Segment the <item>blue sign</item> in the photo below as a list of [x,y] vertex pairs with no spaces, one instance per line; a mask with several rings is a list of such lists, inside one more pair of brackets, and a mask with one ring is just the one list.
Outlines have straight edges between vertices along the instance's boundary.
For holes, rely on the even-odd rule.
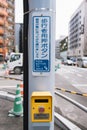
[[51,35],[50,37],[51,33],[51,23],[50,25],[51,21],[51,18],[48,16],[33,16],[33,72],[50,72],[50,48],[51,44],[50,41],[51,41],[50,39]]

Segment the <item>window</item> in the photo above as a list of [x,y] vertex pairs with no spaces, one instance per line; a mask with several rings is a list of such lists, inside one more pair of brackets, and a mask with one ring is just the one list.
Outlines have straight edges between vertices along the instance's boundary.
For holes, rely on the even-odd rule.
[[79,38],[79,41],[81,41],[81,38]]
[[80,49],[79,51],[79,55],[81,53]]
[[81,46],[81,43],[79,43],[79,46]]
[[3,55],[0,54],[0,61],[1,63],[4,59]]
[[20,55],[12,55],[10,61],[11,62],[15,61],[20,59]]

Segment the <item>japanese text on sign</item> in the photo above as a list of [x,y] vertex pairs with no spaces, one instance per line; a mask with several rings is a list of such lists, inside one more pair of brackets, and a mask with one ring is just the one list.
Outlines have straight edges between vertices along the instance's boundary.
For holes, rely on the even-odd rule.
[[40,16],[33,16],[33,71],[36,72],[49,72],[50,70],[50,36],[49,38],[50,34],[50,17],[48,16],[42,16],[44,17]]

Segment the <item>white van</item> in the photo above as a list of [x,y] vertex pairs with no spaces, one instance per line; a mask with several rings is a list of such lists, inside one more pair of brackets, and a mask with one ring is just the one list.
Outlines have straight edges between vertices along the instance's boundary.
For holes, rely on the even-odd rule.
[[80,57],[78,58],[77,59],[77,66],[82,67],[83,67],[87,68],[87,57]]
[[21,53],[11,53],[9,57],[9,60],[7,62],[7,66],[9,70],[9,72],[13,72],[12,71],[16,74],[21,74],[21,73],[23,70],[23,54]]

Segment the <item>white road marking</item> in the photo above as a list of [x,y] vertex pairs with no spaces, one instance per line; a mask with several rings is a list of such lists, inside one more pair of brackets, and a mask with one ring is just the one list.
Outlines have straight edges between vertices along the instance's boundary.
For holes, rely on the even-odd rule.
[[72,84],[73,86],[79,90],[84,93],[87,93],[87,84]]
[[77,74],[78,77],[82,77],[82,75],[81,74]]
[[64,76],[64,78],[69,79],[69,77],[68,76]]
[[71,84],[74,86],[78,86],[82,87],[82,86],[86,87],[87,85],[87,84]]
[[16,88],[16,84],[15,86],[0,86],[0,90],[2,88]]
[[79,83],[75,80],[69,80],[73,83],[71,84],[77,84]]

